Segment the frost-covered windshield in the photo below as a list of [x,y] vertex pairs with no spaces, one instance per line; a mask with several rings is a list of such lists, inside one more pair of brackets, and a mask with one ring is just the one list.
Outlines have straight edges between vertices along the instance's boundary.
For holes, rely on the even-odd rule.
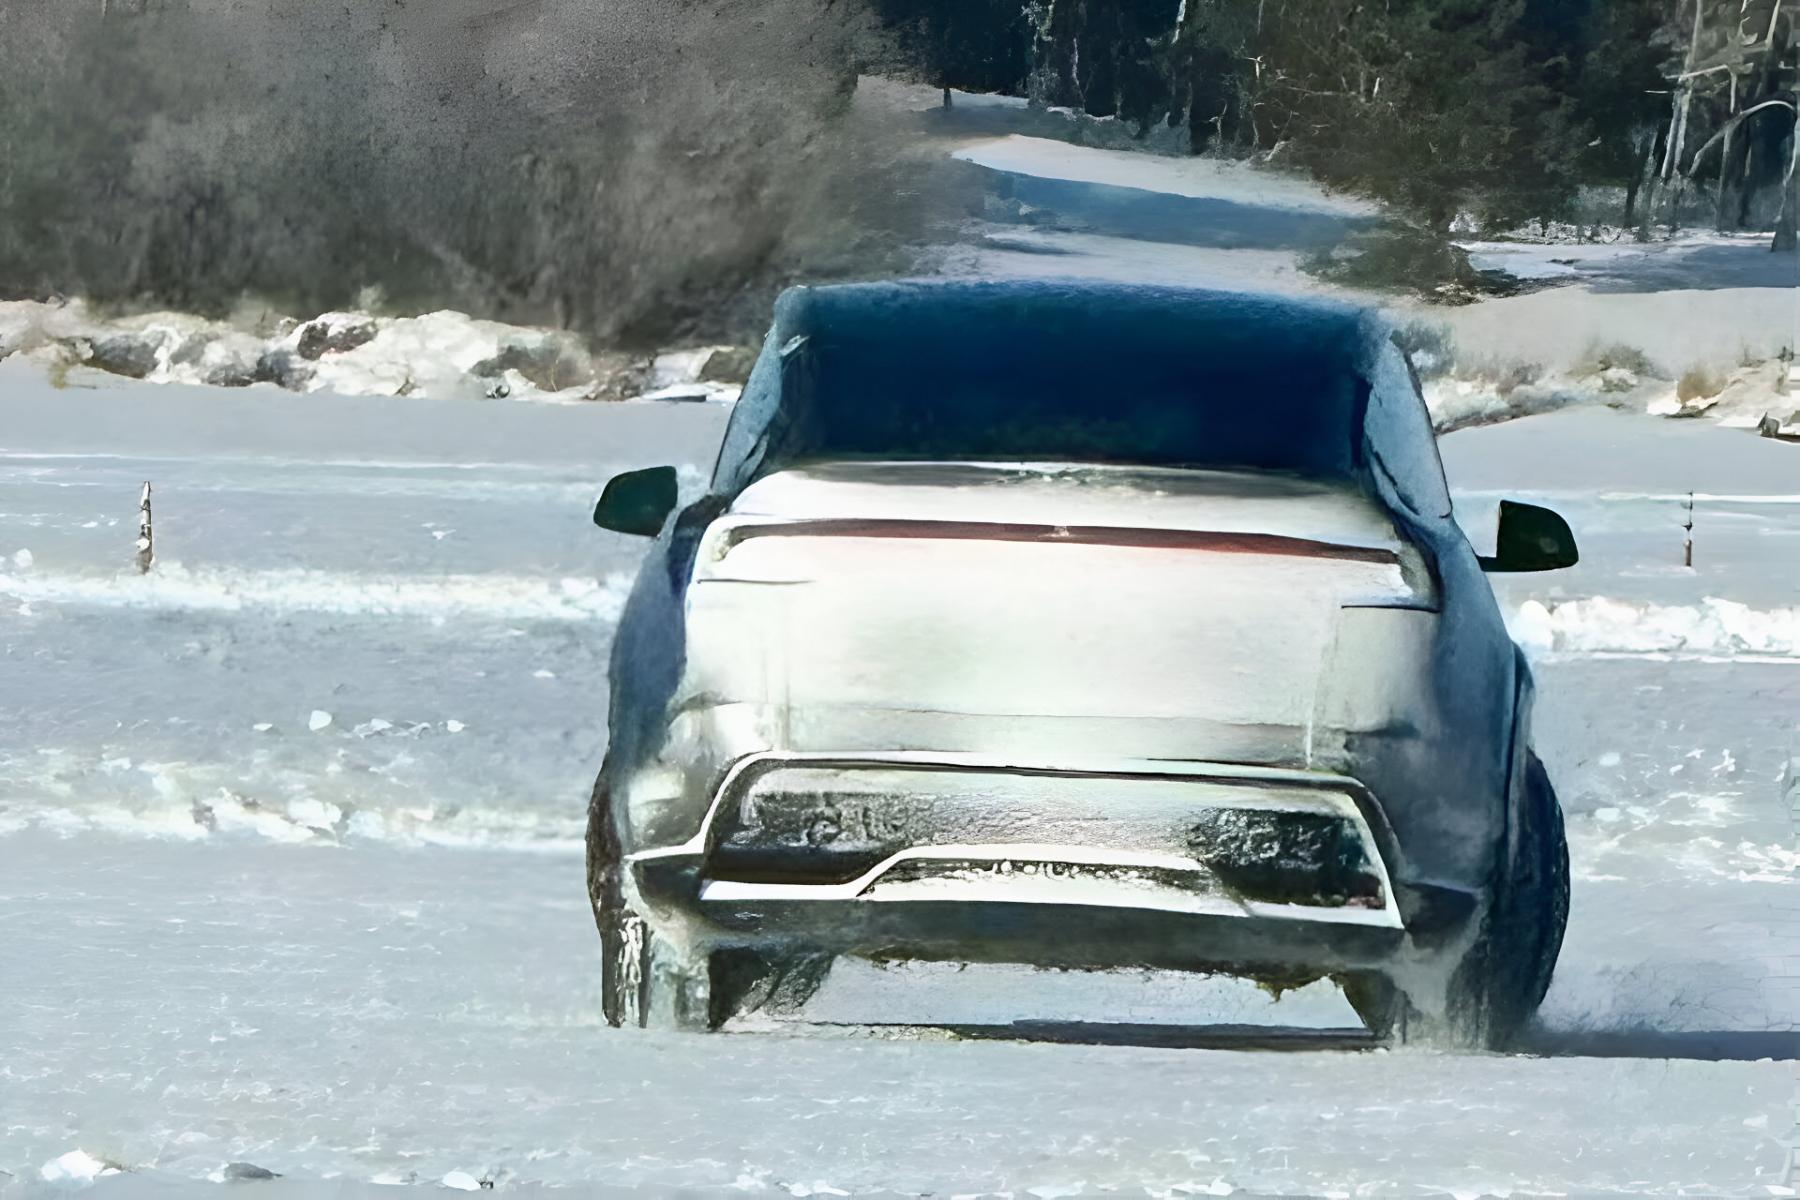
[[1362,454],[1362,336],[1358,313],[1340,307],[1220,292],[1050,281],[898,282],[793,290],[780,301],[768,351],[744,391],[722,449],[720,483],[727,492],[797,460],[874,457],[892,460],[1065,461],[1169,467],[1257,468],[1330,479],[1353,475]]
[[875,456],[890,459],[1002,461],[1028,460],[1276,469],[1317,477],[1346,477],[1356,466],[1357,391],[1354,379],[1222,372],[1163,371],[1132,379],[1102,380],[1079,366],[1063,372],[1014,370],[1005,376],[977,370],[956,377],[938,373],[923,386],[870,378],[863,386],[832,391],[800,403],[781,446],[781,459]]

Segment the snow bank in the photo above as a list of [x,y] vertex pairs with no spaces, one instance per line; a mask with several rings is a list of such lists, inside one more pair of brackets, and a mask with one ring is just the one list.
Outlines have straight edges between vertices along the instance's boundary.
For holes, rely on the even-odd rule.
[[[173,757],[134,758],[109,747],[40,745],[26,755],[0,755],[7,788],[0,810],[0,838],[37,830],[63,837],[97,836],[169,843],[263,843],[298,846],[385,845],[560,854],[581,851],[585,830],[585,805],[557,802],[585,791],[585,780],[521,794],[480,783],[488,758],[514,744],[519,731],[496,718],[471,729],[460,722],[409,720],[396,711],[393,722],[380,718],[310,730],[302,713],[281,724],[258,723],[255,733],[215,731],[215,737],[194,737]],[[447,771],[420,771],[421,763],[442,765]]]
[[1800,386],[1790,372],[1793,341],[1791,296],[1765,288],[1676,291],[1653,294],[1604,294],[1571,287],[1485,302],[1434,314],[1402,313],[1402,334],[1422,376],[1426,402],[1440,432],[1579,406],[1605,406],[1665,417],[1705,419],[1708,423],[1754,431],[1770,417],[1778,430],[1791,422],[1800,404]]
[[[131,799],[69,799],[29,794],[31,780],[21,780],[21,791],[0,818],[0,837],[35,829],[65,837],[84,835],[181,843],[224,843],[246,841],[305,846],[380,845],[570,855],[584,849],[585,815],[563,816],[520,808],[421,803],[396,805],[308,800],[266,801],[223,787],[190,799],[176,794],[148,802]],[[253,788],[260,782],[252,777],[244,785]]]
[[952,157],[1004,173],[1071,182],[1098,184],[1197,199],[1215,199],[1252,207],[1359,219],[1379,216],[1381,207],[1371,201],[1344,194],[1334,194],[1304,176],[1223,159],[1194,156],[1165,156],[1132,151],[1094,148],[1051,139],[1016,134],[974,142],[955,151]]
[[97,1158],[83,1150],[77,1149],[66,1153],[44,1164],[39,1171],[40,1178],[47,1183],[70,1185],[89,1185],[100,1177],[119,1174],[122,1169],[116,1164]]
[[598,580],[585,578],[548,579],[496,574],[389,576],[302,569],[263,570],[189,569],[176,562],[162,562],[149,574],[0,573],[0,593],[27,605],[57,605],[214,612],[302,612],[438,619],[477,618],[518,621],[612,622],[617,619],[631,585],[631,573],[619,572]]
[[1550,412],[1573,406],[1610,401],[1613,397],[1603,389],[1586,386],[1575,380],[1511,383],[1478,378],[1432,380],[1424,385],[1423,392],[1434,426],[1440,433]]
[[1569,236],[1573,228],[1565,225],[1545,239],[1514,231],[1501,240],[1458,240],[1477,270],[1499,270],[1519,279],[1544,282],[1586,282],[1608,288],[1675,290],[1733,287],[1791,288],[1794,268],[1780,256],[1771,254],[1769,233],[1722,234],[1698,230],[1642,243],[1631,233],[1614,228],[1602,228],[1594,238],[1584,229],[1579,237]]
[[1800,384],[1788,362],[1776,360],[1736,367],[1728,372],[1717,370],[1698,370],[1688,373],[1681,382],[1653,399],[1646,409],[1652,415],[1684,418],[1701,417],[1731,428],[1758,429],[1771,421],[1775,430],[1769,437],[1800,425]]
[[1529,651],[1571,654],[1619,654],[1727,658],[1745,656],[1800,660],[1800,608],[1758,609],[1733,601],[1708,596],[1699,606],[1669,606],[1593,597],[1560,602],[1524,601],[1507,622],[1514,638]]
[[507,325],[448,310],[409,317],[384,317],[362,312],[328,312],[305,322],[278,321],[272,331],[183,314],[159,313],[119,318],[100,317],[76,301],[67,303],[0,302],[0,359],[15,354],[40,362],[59,377],[78,366],[149,382],[235,387],[263,384],[298,392],[450,398],[529,399],[572,402],[637,398],[728,401],[735,399],[747,362],[739,348],[710,346],[647,357],[591,352],[580,337],[565,331]]

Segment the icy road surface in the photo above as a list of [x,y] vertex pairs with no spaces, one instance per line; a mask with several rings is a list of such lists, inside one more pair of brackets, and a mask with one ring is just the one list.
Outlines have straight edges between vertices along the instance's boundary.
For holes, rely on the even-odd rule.
[[[0,1196],[55,1191],[92,1177],[105,1195],[175,1195],[241,1161],[282,1174],[263,1194],[356,1194],[377,1183],[597,1184],[627,1192],[1139,1194],[1787,1194],[1800,1027],[1800,885],[1779,777],[1800,736],[1800,452],[1741,434],[1600,412],[1574,412],[1451,435],[1443,444],[1466,524],[1485,530],[1497,496],[1546,497],[1573,519],[1586,557],[1575,572],[1502,580],[1503,605],[1539,663],[1539,743],[1568,808],[1575,880],[1569,940],[1528,1057],[1356,1052],[1342,1032],[1219,1042],[1195,1022],[1342,1028],[1351,1018],[1329,987],[1274,1002],[1253,989],[1164,977],[840,969],[799,1027],[707,1037],[619,1034],[601,1027],[579,845],[586,791],[602,750],[607,641],[638,547],[587,523],[597,485],[620,468],[675,461],[693,484],[710,464],[720,410],[650,405],[562,408],[163,390],[59,391],[0,368],[0,1171]],[[129,572],[138,488],[155,481],[159,563],[148,579]],[[962,1041],[868,1021],[1091,1039]],[[1695,490],[1695,570],[1681,568],[1681,506]]]

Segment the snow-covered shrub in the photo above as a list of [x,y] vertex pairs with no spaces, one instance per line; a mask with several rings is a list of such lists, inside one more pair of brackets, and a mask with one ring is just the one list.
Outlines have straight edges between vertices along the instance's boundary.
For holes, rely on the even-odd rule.
[[1581,357],[1571,367],[1570,374],[1578,378],[1606,376],[1609,372],[1623,371],[1641,379],[1665,379],[1668,375],[1639,348],[1621,342],[1595,343],[1591,344]]
[[1711,366],[1695,366],[1685,370],[1676,382],[1676,396],[1684,405],[1716,396],[1725,389],[1726,380]]
[[1394,338],[1409,357],[1421,380],[1437,379],[1449,373],[1455,365],[1456,359],[1454,336],[1451,330],[1442,323],[1424,320],[1412,320],[1398,327]]
[[[400,312],[452,308],[511,323],[569,328],[650,348],[690,334],[743,335],[764,322],[773,293],[787,279],[906,270],[932,203],[916,175],[940,167],[900,155],[902,117],[864,111],[855,103],[856,71],[878,33],[866,8],[823,0],[757,0],[724,6],[671,4],[664,0],[545,0],[454,18],[438,4],[344,4],[322,0],[247,0],[229,5],[34,4],[9,18],[0,48],[0,288],[19,296],[67,293],[223,315],[247,291],[298,313],[344,308],[375,285]],[[196,63],[230,64],[198,78]]]

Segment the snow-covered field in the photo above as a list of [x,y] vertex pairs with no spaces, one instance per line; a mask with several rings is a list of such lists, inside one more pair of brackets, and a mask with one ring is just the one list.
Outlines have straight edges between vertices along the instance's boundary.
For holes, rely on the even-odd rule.
[[1791,371],[1800,325],[1800,258],[1769,253],[1767,235],[1722,236],[1694,231],[1654,243],[1469,242],[1471,265],[1551,288],[1462,306],[1350,291],[1329,284],[1302,266],[1310,255],[1333,247],[1377,223],[1379,210],[1362,200],[1326,192],[1293,173],[1207,158],[1172,159],[1015,134],[972,140],[955,157],[988,170],[995,197],[963,246],[945,257],[946,270],[985,275],[1097,278],[1329,295],[1385,307],[1399,324],[1413,326],[1433,414],[1442,430],[1577,406],[1608,405],[1754,430],[1766,415],[1791,429],[1800,406],[1800,376]]
[[[1568,807],[1576,877],[1570,938],[1527,1057],[1348,1051],[1342,1033],[1296,1044],[1280,1029],[1349,1027],[1341,997],[1321,986],[1274,1003],[1255,989],[1167,977],[842,969],[797,1026],[704,1037],[605,1030],[578,844],[587,786],[602,750],[607,638],[637,547],[587,523],[594,489],[612,471],[667,460],[700,477],[723,416],[715,406],[537,406],[152,388],[52,391],[26,371],[0,369],[0,980],[0,1195],[50,1193],[92,1178],[107,1195],[179,1195],[243,1162],[281,1174],[268,1194],[353,1195],[388,1182],[598,1186],[616,1192],[1008,1194],[1783,1194],[1800,1086],[1800,884],[1780,779],[1800,744],[1800,494],[1791,447],[1722,430],[1599,411],[1555,414],[1451,435],[1443,443],[1466,523],[1479,541],[1497,495],[1548,498],[1574,520],[1587,557],[1573,573],[1502,580],[1501,598],[1540,665],[1539,742]],[[137,487],[155,481],[159,563],[147,579],[130,572]],[[1010,1040],[958,1040],[893,1023],[1000,1026]],[[1207,1020],[1271,1027],[1246,1043],[1178,1027]],[[1695,490],[1695,570],[1681,568],[1680,503]]]
[[[600,363],[549,337],[444,315],[381,321],[308,359],[300,326],[258,335],[168,316],[95,326],[81,309],[1,311],[0,476],[0,1195],[185,1196],[221,1183],[274,1197],[387,1195],[386,1184],[734,1195],[1795,1195],[1800,1112],[1800,783],[1800,448],[1705,422],[1644,416],[1688,370],[1746,371],[1793,343],[1794,296],[1740,245],[1659,250],[1476,247],[1580,284],[1463,308],[1402,311],[1441,325],[1459,364],[1431,384],[1444,424],[1601,399],[1612,403],[1453,432],[1441,442],[1464,524],[1481,548],[1502,495],[1552,504],[1572,520],[1584,553],[1574,571],[1495,579],[1502,607],[1539,671],[1538,743],[1567,808],[1575,887],[1569,937],[1545,1008],[1517,1057],[1366,1050],[1343,998],[1323,984],[1281,998],[1227,980],[842,965],[797,1022],[706,1037],[615,1032],[603,1027],[580,844],[588,788],[604,746],[608,639],[641,546],[588,523],[596,489],[614,471],[668,461],[695,487],[709,467],[726,408],[702,403],[492,403],[638,392],[719,395],[696,359]],[[1001,137],[963,145],[1013,206],[977,226],[949,269],[1321,290],[1298,255],[1369,215],[1363,207],[1250,171]],[[155,484],[157,567],[144,578],[131,569],[139,487]],[[148,387],[77,365],[123,329],[102,355],[163,384]],[[240,368],[282,376],[289,388],[192,386]],[[963,97],[962,119],[1003,129],[1017,114]],[[1681,563],[1690,493],[1695,565]]]

